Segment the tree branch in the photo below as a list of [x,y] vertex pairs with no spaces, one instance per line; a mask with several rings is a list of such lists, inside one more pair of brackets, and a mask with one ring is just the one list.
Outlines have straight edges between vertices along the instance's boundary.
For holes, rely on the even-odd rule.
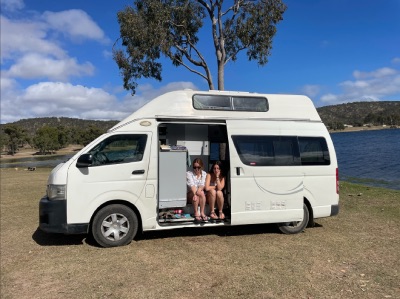
[[208,81],[208,79],[205,75],[198,71],[189,67],[188,65],[184,63],[182,59],[178,59],[175,57],[171,55],[172,56],[169,56],[171,60],[176,61],[181,65],[183,66],[191,72],[192,72],[200,76]]

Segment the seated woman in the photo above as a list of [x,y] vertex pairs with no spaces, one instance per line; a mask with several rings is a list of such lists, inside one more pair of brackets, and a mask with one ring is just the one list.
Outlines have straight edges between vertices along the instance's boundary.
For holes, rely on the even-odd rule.
[[[193,162],[193,171],[189,171],[186,173],[187,189],[187,199],[189,204],[193,204],[194,216],[196,221],[207,221],[208,219],[204,212],[205,208],[206,199],[204,190],[205,182],[207,174],[203,169],[203,163],[200,158],[196,158]],[[200,213],[199,215],[198,208],[200,205]]]
[[[222,190],[225,186],[225,178],[222,172],[222,164],[219,160],[213,163],[211,171],[207,175],[205,185],[205,189],[207,192],[207,201],[210,207],[210,219],[220,219],[222,220],[226,218],[223,212],[224,199]],[[216,215],[214,210],[215,208],[215,203],[217,203],[218,209],[218,216]]]

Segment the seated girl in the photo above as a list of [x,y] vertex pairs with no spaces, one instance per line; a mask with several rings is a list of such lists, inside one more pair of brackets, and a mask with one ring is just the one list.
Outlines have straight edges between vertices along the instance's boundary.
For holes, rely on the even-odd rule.
[[[210,207],[210,218],[215,220],[218,219],[222,220],[226,218],[223,212],[224,200],[223,193],[222,191],[225,186],[225,178],[222,172],[222,164],[219,160],[213,163],[211,170],[207,175],[205,183],[205,189],[207,192],[207,201]],[[218,216],[216,215],[215,210],[215,203],[217,203],[218,211]]]

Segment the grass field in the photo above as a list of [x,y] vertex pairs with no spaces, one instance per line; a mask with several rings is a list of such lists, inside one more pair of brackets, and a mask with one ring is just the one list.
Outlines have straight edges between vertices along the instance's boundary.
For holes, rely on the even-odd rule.
[[317,226],[297,235],[282,235],[271,225],[261,225],[207,229],[176,230],[146,233],[126,247],[103,249],[96,246],[85,235],[71,236],[46,234],[38,230],[38,202],[44,193],[49,169],[39,169],[33,172],[10,169],[1,169],[1,298],[238,298],[400,298],[400,192],[345,183],[341,183],[341,208],[339,216],[317,220]]

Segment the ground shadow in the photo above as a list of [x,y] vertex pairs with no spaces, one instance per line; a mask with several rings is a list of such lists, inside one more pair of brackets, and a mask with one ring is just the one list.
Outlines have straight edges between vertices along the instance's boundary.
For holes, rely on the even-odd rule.
[[187,228],[145,232],[137,236],[134,240],[154,239],[173,238],[178,237],[199,236],[216,235],[221,237],[238,236],[245,235],[268,234],[278,234],[279,232],[276,225],[272,224],[257,224],[255,225],[225,226],[209,227],[203,227],[201,228],[197,227]]
[[[183,228],[167,230],[151,231],[140,233],[135,237],[135,241],[146,240],[171,238],[205,236],[210,235],[222,237],[251,235],[264,234],[281,234],[276,224],[254,224],[252,225],[226,226],[208,227],[201,227]],[[80,245],[87,244],[95,247],[99,247],[90,234],[70,235],[50,233],[46,233],[37,228],[35,232],[33,233],[32,238],[38,245],[45,246],[53,246]],[[324,227],[316,222],[314,228],[319,228]],[[308,230],[313,228],[306,228]]]
[[35,232],[33,233],[32,238],[38,245],[45,246],[54,246],[77,245],[82,245],[86,243],[87,243],[87,245],[89,240],[88,235],[84,234],[76,235],[70,235],[51,233],[46,233],[37,228]]

